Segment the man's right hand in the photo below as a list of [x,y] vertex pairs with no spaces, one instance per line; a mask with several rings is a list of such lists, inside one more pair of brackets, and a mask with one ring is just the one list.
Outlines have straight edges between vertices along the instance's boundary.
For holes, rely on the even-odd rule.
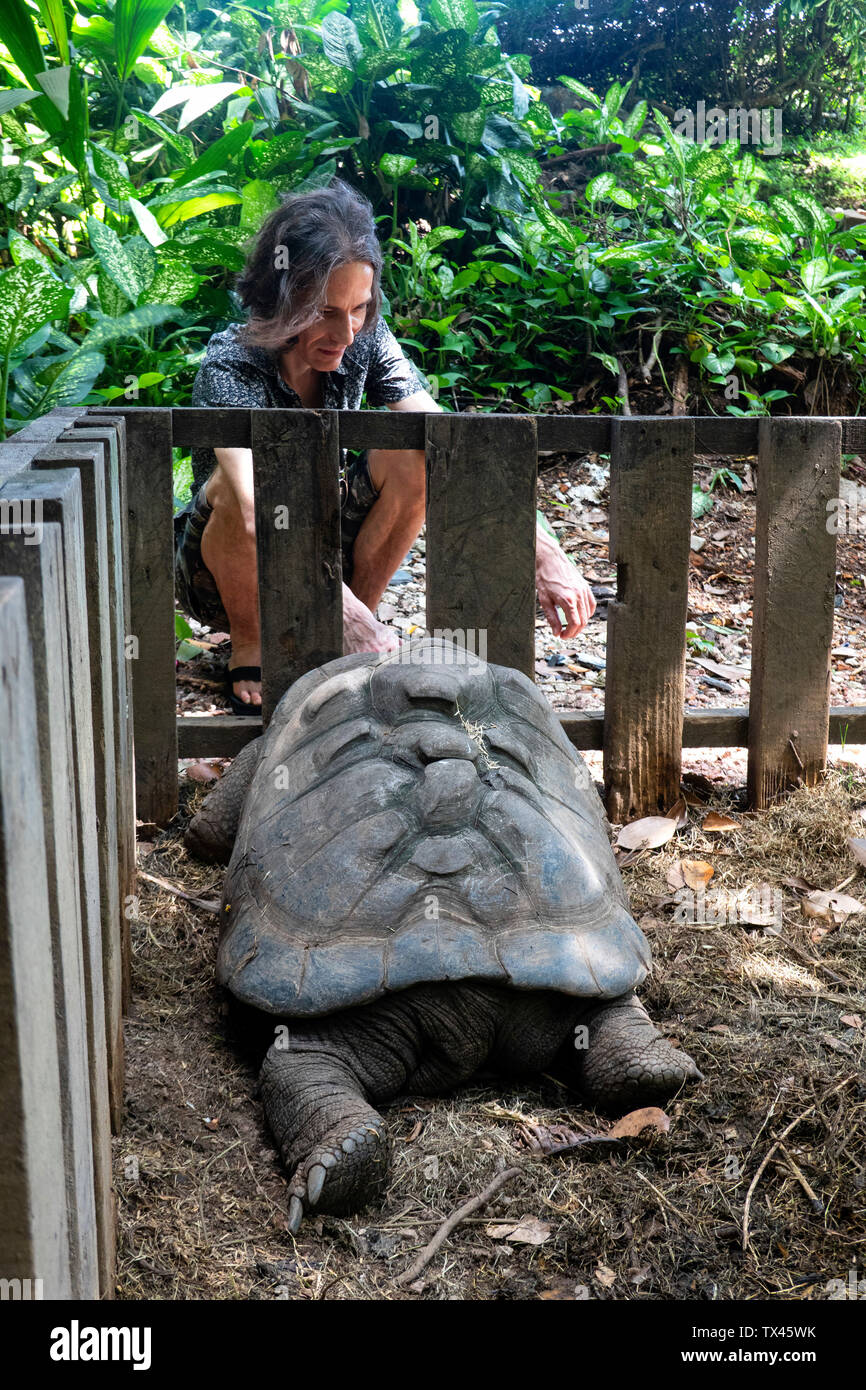
[[343,654],[372,651],[394,651],[400,649],[400,634],[394,629],[379,622],[367,606],[361,602],[347,585],[343,584],[342,590],[343,604]]

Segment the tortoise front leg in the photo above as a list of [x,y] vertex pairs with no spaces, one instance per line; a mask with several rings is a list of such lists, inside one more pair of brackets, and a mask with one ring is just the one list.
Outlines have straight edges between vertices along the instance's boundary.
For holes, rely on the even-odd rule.
[[243,747],[190,822],[184,838],[185,849],[194,856],[212,862],[229,863],[245,799],[259,762],[264,738],[260,736]]
[[[612,1000],[594,1004],[576,1017],[576,1036],[564,1043],[559,1060],[566,1063],[576,1087],[587,1100],[601,1108],[621,1111],[630,1107],[660,1103],[666,1100],[688,1082],[703,1080],[702,1075],[688,1054],[672,1046],[656,1029],[643,1006],[633,993]],[[578,1030],[588,1029],[586,1036]]]
[[264,1061],[260,1081],[265,1113],[290,1177],[289,1230],[296,1234],[304,1214],[312,1209],[334,1214],[349,1214],[381,1198],[387,1178],[389,1147],[383,1119],[367,1102],[357,1076],[342,1058],[327,1051],[324,1038],[321,1051],[284,1049],[276,1043],[271,1046]]

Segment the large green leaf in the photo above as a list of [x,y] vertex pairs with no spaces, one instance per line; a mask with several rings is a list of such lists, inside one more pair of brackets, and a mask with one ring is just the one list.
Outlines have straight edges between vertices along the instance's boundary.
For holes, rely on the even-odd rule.
[[129,171],[124,158],[106,146],[91,143],[88,151],[90,164],[94,185],[98,194],[114,212],[124,210],[119,206],[135,194],[135,188],[129,175]]
[[130,74],[137,59],[145,50],[154,31],[172,8],[176,0],[116,0],[114,14],[116,59],[119,79],[124,82]]
[[222,101],[241,90],[241,83],[218,82],[201,85],[184,84],[171,88],[160,97],[151,109],[149,116],[154,117],[175,106],[183,104],[183,109],[178,124],[178,130],[182,130],[194,120],[211,110]]
[[0,115],[4,114],[21,104],[39,96],[39,92],[25,88],[19,88],[0,91]]
[[87,218],[87,228],[90,242],[102,268],[124,294],[133,301],[137,300],[145,287],[140,266],[126,251],[116,232],[93,216]]
[[[39,74],[45,73],[46,67],[36,25],[35,17],[24,0],[3,0],[2,40],[27,83],[34,89],[39,89]],[[31,108],[34,116],[49,133],[62,138],[64,132],[64,119],[46,95],[33,100]]]
[[203,278],[181,260],[173,259],[169,261],[162,261],[152,282],[139,300],[139,305],[154,304],[180,304],[194,296],[198,290]]
[[180,154],[184,159],[192,161],[194,157],[194,146],[190,137],[185,135],[179,135],[164,122],[156,118],[137,107],[132,107],[131,112],[141,125],[159,136]]
[[269,140],[254,140],[249,147],[256,174],[264,177],[281,166],[294,164],[299,157],[304,141],[304,131],[287,131]]
[[365,16],[367,29],[380,49],[387,50],[396,45],[402,33],[403,24],[395,0],[367,0]]
[[44,25],[53,38],[63,65],[70,64],[70,53],[68,32],[63,0],[37,0],[38,5]]
[[333,63],[341,67],[352,69],[364,56],[363,46],[355,24],[345,15],[336,10],[325,16],[321,26],[322,43],[326,57]]
[[31,259],[0,274],[0,352],[7,358],[15,348],[44,324],[66,315],[73,291]]
[[219,208],[239,204],[242,200],[240,194],[234,191],[225,190],[221,191],[214,190],[206,193],[197,193],[184,200],[171,203],[160,207],[158,221],[163,228],[168,228],[181,221],[186,221]]
[[429,15],[439,30],[462,30],[473,35],[478,28],[478,11],[473,0],[431,0],[429,7]]
[[356,69],[345,66],[340,66],[330,61],[321,54],[304,54],[297,60],[307,72],[315,89],[327,92],[331,91],[345,94],[352,88],[356,79]]
[[392,153],[381,155],[379,163],[379,168],[387,181],[392,184],[398,184],[417,166],[417,159],[411,156]]
[[96,349],[112,341],[136,336],[171,319],[181,318],[184,312],[168,304],[140,306],[120,315],[111,317],[107,316],[98,318],[83,342],[82,347],[89,351]]
[[[254,127],[252,122],[243,122],[210,145],[197,160],[182,172],[176,181],[179,188],[206,174],[210,174],[218,170],[225,170],[250,138]],[[304,138],[299,131],[296,137],[300,141]]]
[[277,195],[272,185],[265,181],[256,179],[245,184],[242,190],[242,204],[240,222],[242,228],[251,231],[257,231],[267,215],[276,208],[278,201]]
[[38,413],[42,414],[59,407],[81,404],[91,391],[105,366],[105,358],[97,352],[83,352],[75,355],[54,378],[38,405]]

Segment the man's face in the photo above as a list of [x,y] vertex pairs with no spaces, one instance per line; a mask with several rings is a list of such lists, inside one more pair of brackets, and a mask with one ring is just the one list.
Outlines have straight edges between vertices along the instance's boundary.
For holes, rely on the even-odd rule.
[[333,371],[342,361],[343,353],[363,326],[371,296],[374,275],[372,267],[364,262],[355,262],[337,269],[330,275],[322,317],[300,333],[292,352],[309,367],[318,371]]

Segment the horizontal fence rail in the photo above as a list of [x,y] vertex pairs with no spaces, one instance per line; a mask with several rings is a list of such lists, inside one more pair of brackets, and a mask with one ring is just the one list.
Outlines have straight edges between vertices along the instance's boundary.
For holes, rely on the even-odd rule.
[[[828,707],[836,538],[827,524],[827,505],[839,492],[841,452],[866,449],[866,420],[783,417],[763,419],[639,417],[617,418],[349,411],[265,410],[125,407],[129,443],[132,625],[140,643],[142,692],[135,704],[137,785],[142,816],[162,824],[177,810],[176,757],[232,755],[262,729],[255,717],[175,718],[169,652],[173,649],[172,448],[249,447],[253,453],[263,646],[263,723],[292,679],[342,652],[338,579],[341,572],[336,477],[339,448],[425,448],[427,460],[427,631],[485,631],[488,658],[534,675],[534,510],[539,452],[599,450],[610,454],[610,559],[617,569],[617,598],[608,605],[608,643],[604,710],[559,714],[567,735],[578,748],[603,750],[606,811],[613,822],[666,809],[678,793],[683,747],[748,747],[750,804],[764,806],[788,786],[813,783],[826,758],[828,737],[852,744],[866,742],[866,708]],[[750,708],[683,709],[693,460],[705,454],[757,458],[757,512]],[[295,521],[280,532],[272,522],[279,506]]]

